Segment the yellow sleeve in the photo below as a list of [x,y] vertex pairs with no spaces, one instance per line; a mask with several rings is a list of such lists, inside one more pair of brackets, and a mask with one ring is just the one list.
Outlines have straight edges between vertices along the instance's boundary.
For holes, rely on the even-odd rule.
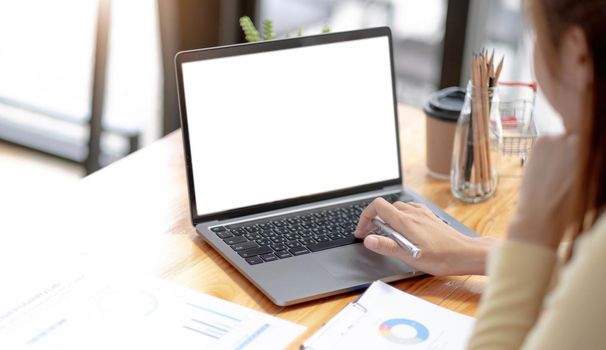
[[587,349],[599,348],[606,343],[606,270],[606,218],[578,241],[573,258],[564,269],[558,285],[549,297],[545,298],[553,269],[557,259],[556,252],[541,246],[511,241],[504,242],[491,258],[488,267],[490,278],[489,285],[482,299],[474,332],[468,346],[472,349]]
[[533,326],[541,310],[542,302],[552,274],[557,258],[556,252],[546,247],[513,241],[504,241],[491,254],[488,265],[489,284],[483,295],[478,312],[476,325],[468,346],[469,349],[519,349],[527,333]]

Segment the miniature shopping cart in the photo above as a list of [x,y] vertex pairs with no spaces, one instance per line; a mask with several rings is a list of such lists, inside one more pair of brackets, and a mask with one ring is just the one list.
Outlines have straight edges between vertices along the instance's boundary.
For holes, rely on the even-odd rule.
[[[516,167],[522,170],[526,161],[539,134],[535,122],[534,109],[536,98],[537,87],[536,83],[502,82],[499,85],[499,94],[500,98],[499,109],[502,136],[499,151],[500,161],[503,165],[509,165],[509,168]],[[502,170],[507,173],[507,166],[504,166]],[[514,175],[518,175],[518,171],[514,171]]]

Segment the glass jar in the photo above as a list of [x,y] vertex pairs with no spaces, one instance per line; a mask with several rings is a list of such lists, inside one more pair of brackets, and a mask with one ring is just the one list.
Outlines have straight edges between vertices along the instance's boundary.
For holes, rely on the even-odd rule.
[[451,191],[456,198],[468,203],[477,203],[488,199],[495,193],[497,185],[497,172],[498,152],[502,138],[502,130],[498,107],[499,101],[496,87],[488,88],[477,88],[469,81],[466,92],[465,101],[456,127],[453,149],[451,168]]

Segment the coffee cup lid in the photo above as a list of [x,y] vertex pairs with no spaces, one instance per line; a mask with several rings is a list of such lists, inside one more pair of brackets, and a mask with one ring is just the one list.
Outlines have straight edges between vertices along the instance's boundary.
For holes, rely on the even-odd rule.
[[450,87],[438,91],[432,94],[427,101],[423,109],[427,115],[435,118],[450,122],[456,122],[458,119],[465,100],[465,90],[459,87]]

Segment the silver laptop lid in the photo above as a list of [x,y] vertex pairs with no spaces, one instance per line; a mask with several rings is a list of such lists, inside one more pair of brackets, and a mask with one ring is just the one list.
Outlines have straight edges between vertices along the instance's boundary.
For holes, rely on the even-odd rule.
[[194,224],[203,221],[234,217],[370,190],[401,183],[397,119],[390,32],[387,27],[184,52],[177,55],[176,64],[192,220]]

